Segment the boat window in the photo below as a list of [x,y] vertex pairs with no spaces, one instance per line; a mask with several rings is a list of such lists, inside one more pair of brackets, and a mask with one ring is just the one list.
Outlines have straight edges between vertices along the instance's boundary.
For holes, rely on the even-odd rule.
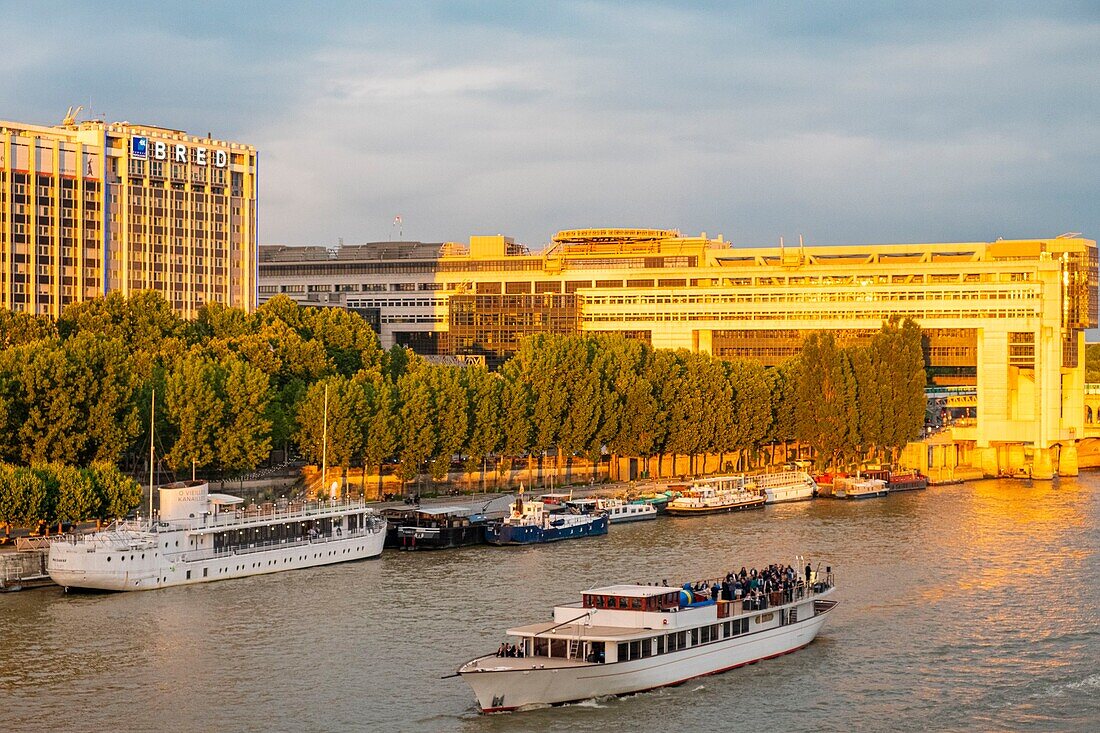
[[618,652],[617,661],[626,661],[629,659],[628,650],[628,644],[624,642],[618,644],[617,650]]
[[657,637],[657,649],[656,653],[659,655],[665,653],[665,646],[666,640],[665,636]]
[[638,598],[632,598],[632,608],[639,611],[642,607],[642,599]]
[[746,617],[741,620],[741,633],[747,633],[749,629],[749,619]]
[[566,639],[552,639],[551,641],[550,656],[558,658],[566,658],[567,655],[568,643]]
[[629,643],[630,647],[630,659],[638,659],[641,655],[641,643],[638,639]]
[[678,633],[672,633],[667,636],[667,647],[669,652],[676,651],[678,647],[677,643],[678,637]]
[[544,638],[534,638],[534,650],[536,656],[549,656],[549,640]]
[[731,634],[731,622],[725,622],[723,625],[723,637],[728,638]]
[[654,641],[653,637],[648,639],[642,640],[641,645],[641,656],[644,658],[652,656],[653,652]]
[[700,636],[700,640],[702,644],[708,643],[711,639],[711,627],[702,627]]
[[694,646],[699,644],[699,630],[700,629],[696,628],[691,630],[691,645]]

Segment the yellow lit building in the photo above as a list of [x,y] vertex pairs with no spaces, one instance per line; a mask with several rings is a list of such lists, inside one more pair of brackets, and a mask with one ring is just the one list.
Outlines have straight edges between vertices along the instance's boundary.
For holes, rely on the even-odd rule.
[[387,242],[330,250],[319,248],[261,247],[260,300],[282,292],[304,303],[345,306],[364,313],[379,325],[383,346],[401,343],[423,353],[484,355],[492,362],[508,357],[522,336],[536,332],[619,332],[661,348],[685,348],[725,357],[745,357],[773,365],[797,353],[804,334],[829,329],[848,342],[868,339],[886,319],[913,318],[927,334],[926,357],[936,384],[977,386],[975,421],[952,428],[951,439],[910,458],[921,468],[969,465],[990,475],[1024,470],[1038,477],[1077,472],[1076,445],[1085,436],[1084,329],[1097,327],[1098,260],[1096,242],[1075,236],[996,242],[734,249],[720,239],[681,236],[677,231],[609,229],[561,231],[544,251],[533,254],[504,236],[472,237],[469,245]]
[[0,120],[0,305],[12,310],[57,316],[65,305],[117,291],[157,290],[183,315],[193,315],[203,303],[214,302],[250,309],[256,305],[256,148],[153,126],[96,121],[75,122],[71,115],[59,126],[45,127]]

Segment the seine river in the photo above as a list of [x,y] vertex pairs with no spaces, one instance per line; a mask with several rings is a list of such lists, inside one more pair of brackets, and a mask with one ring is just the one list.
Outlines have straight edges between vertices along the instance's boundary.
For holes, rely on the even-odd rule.
[[[609,536],[527,548],[474,548],[440,553],[386,553],[379,560],[178,589],[115,595],[65,595],[56,588],[0,596],[0,721],[9,730],[186,731],[322,731],[827,730],[1100,730],[1100,474],[1048,483],[989,481],[855,502],[819,500],[737,515],[657,521],[613,527]],[[793,562],[797,554],[834,567],[840,603],[814,644],[795,654],[653,693],[519,713],[481,716],[461,679],[440,679],[470,657],[495,650],[506,627],[546,618],[553,602],[574,600],[587,587],[616,582],[681,581],[774,561]]]

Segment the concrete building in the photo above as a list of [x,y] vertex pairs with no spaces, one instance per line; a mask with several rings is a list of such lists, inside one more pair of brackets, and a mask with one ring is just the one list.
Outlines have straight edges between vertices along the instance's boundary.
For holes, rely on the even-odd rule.
[[256,187],[257,153],[253,147],[155,126],[97,121],[76,122],[71,112],[60,126],[38,126],[0,120],[0,305],[13,310],[57,316],[65,305],[117,291],[157,290],[183,315],[193,315],[204,302],[216,302],[252,309],[256,302]]
[[1047,239],[960,243],[733,249],[720,238],[686,237],[669,230],[608,229],[561,231],[543,251],[534,254],[503,236],[472,236],[468,246],[453,243],[385,242],[338,249],[267,246],[260,248],[260,301],[282,292],[302,303],[353,307],[376,321],[385,348],[397,342],[424,354],[483,355],[493,364],[509,356],[521,337],[533,332],[618,332],[662,348],[686,348],[725,357],[746,357],[771,366],[796,353],[805,333],[830,329],[849,342],[867,339],[888,318],[914,318],[927,334],[926,358],[936,384],[977,386],[975,422],[953,428],[950,442],[911,460],[922,467],[971,465],[988,474],[1023,471],[1038,477],[1077,472],[1076,443],[1085,438],[1084,329],[1097,326],[1098,261],[1096,243],[1071,234]]

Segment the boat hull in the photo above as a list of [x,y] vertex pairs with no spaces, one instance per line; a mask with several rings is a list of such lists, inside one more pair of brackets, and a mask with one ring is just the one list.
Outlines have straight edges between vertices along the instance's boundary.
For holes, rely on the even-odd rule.
[[606,515],[601,515],[588,522],[559,527],[546,528],[536,525],[516,525],[500,523],[491,523],[485,527],[485,539],[489,544],[502,545],[537,544],[607,534],[609,521]]
[[670,505],[667,511],[668,514],[674,516],[694,516],[712,514],[728,513],[732,512],[764,508],[766,501],[762,496],[759,500],[728,505],[712,507],[675,507]]
[[884,497],[888,495],[890,489],[883,489],[881,490],[853,493],[850,492],[838,493],[836,498],[851,500],[859,500],[873,498]]
[[802,485],[798,486],[770,487],[765,489],[766,503],[782,503],[809,500],[813,498],[814,494],[814,487],[810,485]]
[[475,524],[470,526],[452,527],[432,527],[402,526],[397,528],[394,548],[406,550],[448,549],[485,543],[484,525]]
[[534,705],[561,704],[595,698],[630,694],[680,684],[694,678],[720,673],[760,661],[784,655],[804,647],[813,641],[834,604],[831,600],[825,610],[796,623],[687,649],[669,654],[611,664],[585,664],[572,667],[557,667],[544,669],[486,670],[459,671],[473,691],[482,713],[508,711]]
[[[54,582],[65,588],[111,591],[140,591],[252,576],[372,558],[381,554],[386,533],[384,527],[376,531],[323,541],[294,543],[266,548],[261,552],[244,550],[188,560],[186,552],[176,556],[162,556],[150,549],[134,549],[110,554],[112,562],[91,564],[78,547],[56,542],[51,548],[48,563],[48,573]],[[129,559],[119,563],[119,555]]]

